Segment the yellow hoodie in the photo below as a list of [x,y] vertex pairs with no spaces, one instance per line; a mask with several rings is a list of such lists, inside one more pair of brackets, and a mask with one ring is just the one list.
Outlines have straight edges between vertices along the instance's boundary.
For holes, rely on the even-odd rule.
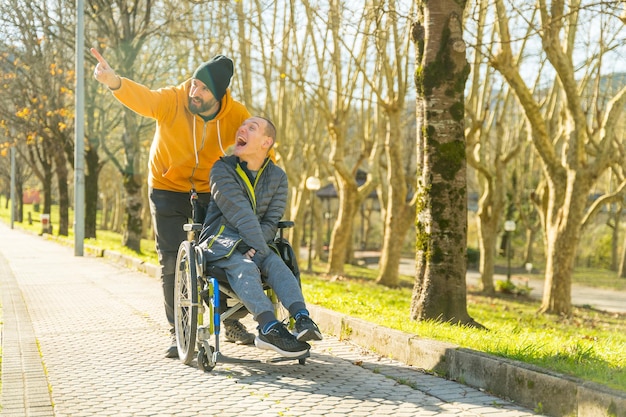
[[199,116],[191,113],[188,108],[188,98],[191,79],[179,85],[153,90],[126,78],[122,78],[121,88],[113,91],[114,96],[123,104],[140,115],[156,119],[156,129],[149,155],[149,170],[148,185],[156,189],[179,192],[189,192],[192,187],[199,192],[210,192],[209,174],[214,162],[224,155],[226,150],[234,143],[237,130],[250,114],[244,105],[234,100],[228,89],[222,99],[220,110],[213,120],[206,122]]

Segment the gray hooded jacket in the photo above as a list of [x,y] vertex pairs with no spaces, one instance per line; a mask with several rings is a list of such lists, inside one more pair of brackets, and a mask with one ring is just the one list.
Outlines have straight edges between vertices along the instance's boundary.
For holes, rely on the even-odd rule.
[[241,161],[235,156],[226,156],[217,161],[211,171],[210,180],[212,197],[208,207],[199,241],[205,252],[206,260],[211,261],[230,256],[236,250],[244,254],[250,248],[256,249],[255,260],[262,261],[272,250],[269,246],[275,237],[278,223],[284,215],[287,200],[288,186],[286,173],[267,158],[255,178],[246,167],[246,163]]

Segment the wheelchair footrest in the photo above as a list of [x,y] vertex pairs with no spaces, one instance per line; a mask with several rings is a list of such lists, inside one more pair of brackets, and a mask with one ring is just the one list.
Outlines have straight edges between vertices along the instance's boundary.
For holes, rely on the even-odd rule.
[[224,355],[220,352],[216,352],[215,354],[217,359],[216,362],[219,363],[262,363],[263,361],[255,359],[246,359],[234,357],[232,357]]
[[245,359],[236,357],[232,357],[224,355],[220,351],[216,352],[215,351],[216,363],[274,363],[288,361],[295,361],[293,360],[301,361],[305,359],[310,357],[310,352],[307,351],[306,353],[297,357],[285,357],[281,356],[264,359]]

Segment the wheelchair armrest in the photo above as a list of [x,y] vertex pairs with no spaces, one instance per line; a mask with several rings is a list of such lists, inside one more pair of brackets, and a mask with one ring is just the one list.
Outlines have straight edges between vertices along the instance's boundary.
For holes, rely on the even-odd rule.
[[209,277],[213,277],[217,279],[219,282],[224,283],[228,283],[228,280],[225,272],[223,269],[213,265],[209,264],[208,265],[204,265],[204,275]]
[[279,229],[290,228],[294,227],[295,223],[294,221],[279,221],[277,226],[278,228]]
[[201,223],[189,223],[183,225],[183,230],[187,232],[194,231],[201,231],[203,226],[203,224]]

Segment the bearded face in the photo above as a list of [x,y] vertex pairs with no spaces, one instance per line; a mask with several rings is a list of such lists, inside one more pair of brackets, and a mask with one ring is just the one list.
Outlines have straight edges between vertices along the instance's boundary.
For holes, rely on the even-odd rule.
[[210,111],[215,109],[218,102],[209,88],[199,80],[193,78],[188,98],[188,105],[189,109],[192,114],[202,114],[209,113]]
[[217,103],[217,102],[213,96],[205,100],[199,97],[191,97],[191,95],[188,99],[188,103],[191,114],[201,114],[209,112]]

